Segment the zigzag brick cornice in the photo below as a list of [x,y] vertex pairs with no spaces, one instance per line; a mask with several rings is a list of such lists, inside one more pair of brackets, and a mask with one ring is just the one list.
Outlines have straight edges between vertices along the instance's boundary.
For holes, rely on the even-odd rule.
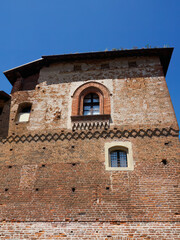
[[0,139],[0,142],[4,144],[7,143],[15,143],[36,142],[40,141],[42,142],[49,141],[47,142],[53,141],[76,140],[80,139],[82,140],[87,139],[112,138],[110,139],[117,138],[123,138],[121,137],[127,138],[132,137],[134,138],[139,137],[141,138],[148,137],[150,138],[154,136],[156,137],[165,136],[171,136],[178,137],[179,135],[179,130],[178,130],[171,128],[157,128],[153,129],[137,129],[139,130],[134,129],[128,130],[110,129],[108,130],[104,129],[100,129],[92,131],[70,131],[66,132],[62,131],[58,133],[46,133],[38,134],[30,135],[32,134],[18,136],[20,135],[12,136],[12,135],[6,138],[2,139]]

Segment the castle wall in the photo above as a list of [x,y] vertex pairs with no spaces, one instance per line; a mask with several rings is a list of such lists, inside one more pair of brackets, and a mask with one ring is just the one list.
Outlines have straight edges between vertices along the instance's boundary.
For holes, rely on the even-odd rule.
[[0,138],[3,137],[7,137],[8,135],[9,129],[10,115],[10,111],[11,101],[9,100],[10,101],[5,101],[0,99],[0,109],[2,106],[2,113],[0,115]]
[[[25,131],[38,131],[50,129],[72,129],[71,121],[72,103],[72,98],[73,94],[78,87],[85,83],[94,81],[102,84],[109,90],[111,97],[111,126],[120,125],[130,127],[140,125],[144,127],[149,126],[173,127],[178,128],[176,119],[160,63],[158,58],[138,58],[136,59],[137,64],[137,68],[129,68],[128,63],[133,59],[119,60],[114,60],[110,62],[109,69],[99,69],[103,65],[103,61],[83,63],[78,63],[82,69],[78,71],[73,71],[74,64],[54,64],[41,69],[38,84],[34,90],[28,91],[17,91],[12,95],[10,125],[9,131],[15,133],[21,133]],[[19,104],[26,101],[33,103],[32,110],[29,123],[24,123],[17,124],[15,120]]]
[[[179,217],[179,151],[178,126],[159,59],[155,57],[150,58],[138,57],[136,58],[125,58],[120,60],[102,61],[98,60],[83,62],[53,64],[48,67],[41,68],[37,82],[37,76],[28,79],[35,79],[33,83],[35,90],[27,90],[30,85],[27,77],[24,91],[13,91],[11,100],[9,130],[8,137],[0,140],[0,219],[1,223],[0,236],[6,239],[10,238],[15,239],[35,239],[39,238],[46,239],[121,239],[179,239],[178,225]],[[87,82],[94,82],[102,84],[108,89],[110,94],[111,116],[109,128],[95,127],[91,129],[73,130],[71,119],[73,95],[76,89]],[[131,142],[132,146],[133,163],[134,171],[108,171],[105,167],[105,143],[113,142]],[[20,123],[16,121],[19,104],[25,102],[33,103],[29,122]],[[136,61],[138,67],[129,67],[128,61]],[[4,116],[8,116],[8,109]]]
[[[90,139],[85,139],[69,140],[67,139],[55,141],[41,141],[26,143],[10,143],[0,144],[1,149],[0,162],[0,179],[1,185],[0,192],[1,196],[0,219],[22,221],[96,221],[97,219],[101,221],[175,221],[179,218],[178,205],[179,207],[178,194],[178,167],[179,141],[177,137],[135,137],[122,138],[114,137],[100,137],[97,140],[95,136]],[[105,170],[105,143],[113,141],[128,141],[132,142],[134,171],[109,171]],[[166,159],[167,163],[163,164],[162,159]]]
[[155,239],[178,240],[180,237],[179,224],[178,222],[168,223],[160,223],[148,222],[150,223],[142,222],[122,222],[111,223],[105,222],[97,222],[89,223],[91,222],[72,223],[66,222],[62,223],[56,222],[34,222],[18,223],[12,222],[10,223],[0,223],[0,236],[4,239],[80,239],[85,240],[85,239],[108,240],[114,240],[145,239],[143,240]]

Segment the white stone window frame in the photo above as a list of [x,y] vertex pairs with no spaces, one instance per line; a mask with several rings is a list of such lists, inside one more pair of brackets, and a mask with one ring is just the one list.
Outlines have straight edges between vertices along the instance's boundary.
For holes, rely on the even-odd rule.
[[[132,143],[130,142],[116,141],[118,142],[111,142],[105,143],[105,168],[106,170],[115,171],[130,171],[134,170],[133,156],[132,147]],[[110,152],[116,150],[125,150],[127,153],[127,167],[111,167],[111,165]]]

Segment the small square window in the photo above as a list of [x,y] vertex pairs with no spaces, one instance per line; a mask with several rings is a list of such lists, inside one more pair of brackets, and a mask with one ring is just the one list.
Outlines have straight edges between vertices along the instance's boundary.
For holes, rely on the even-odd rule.
[[131,142],[112,142],[108,143],[105,143],[105,162],[106,170],[133,170],[134,168],[133,163],[132,150],[132,146]]
[[17,122],[28,122],[30,117],[31,108],[32,104],[30,103],[25,103],[24,105],[24,103],[20,105],[19,108],[17,116]]

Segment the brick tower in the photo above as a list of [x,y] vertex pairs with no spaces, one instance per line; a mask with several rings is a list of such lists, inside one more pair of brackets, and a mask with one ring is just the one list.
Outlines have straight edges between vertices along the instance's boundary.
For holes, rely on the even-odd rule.
[[178,176],[179,156],[179,129],[167,87],[165,78],[173,48],[158,48],[74,54],[44,56],[38,60],[4,72],[13,87],[10,96],[2,91],[0,93],[0,224],[0,238],[5,239],[154,239],[179,239],[180,235],[178,226],[179,214]]

